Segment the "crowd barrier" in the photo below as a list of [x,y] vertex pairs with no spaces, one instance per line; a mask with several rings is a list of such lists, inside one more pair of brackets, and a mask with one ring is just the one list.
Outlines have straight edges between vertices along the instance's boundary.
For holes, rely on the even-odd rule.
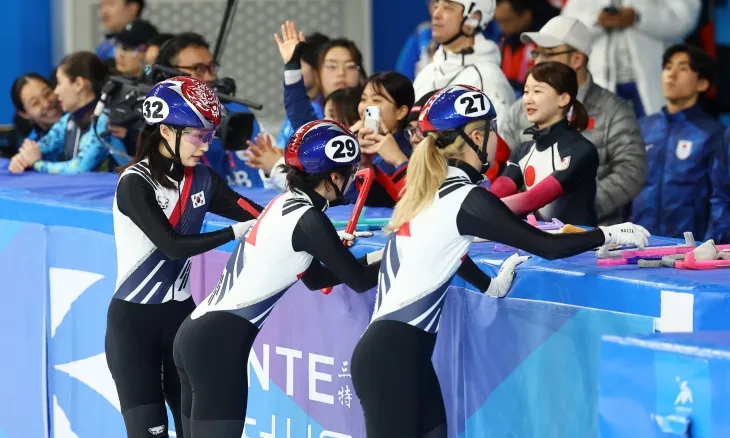
[[[520,267],[509,297],[500,301],[475,292],[459,278],[455,278],[445,306],[440,335],[433,359],[446,401],[450,437],[588,438],[598,436],[598,368],[601,335],[624,336],[653,333],[656,329],[689,331],[729,329],[730,278],[723,272],[692,272],[663,269],[639,269],[634,266],[597,268],[594,255],[589,253],[553,262],[534,257]],[[0,346],[4,360],[0,361],[0,438],[42,437],[47,427],[52,437],[124,437],[124,429],[113,384],[104,357],[105,313],[115,285],[116,266],[110,207],[115,181],[113,175],[83,175],[75,179],[31,173],[18,178],[0,173],[0,271],[4,304],[0,309]],[[259,336],[249,363],[250,389],[246,437],[364,437],[362,414],[350,380],[349,363],[352,349],[365,328],[372,310],[373,291],[360,295],[340,285],[328,296],[296,284],[276,307]],[[192,284],[197,301],[212,290],[232,248],[230,244],[195,259]],[[473,245],[470,255],[491,276],[509,254],[488,242]],[[360,239],[352,251],[358,255],[383,246],[385,238]],[[225,225],[223,219],[210,217],[204,229],[214,229]],[[344,219],[350,214],[345,206],[330,211],[333,218]],[[271,192],[246,192],[263,204]],[[365,213],[382,216],[386,212],[372,208]],[[654,237],[653,243],[671,241]]]

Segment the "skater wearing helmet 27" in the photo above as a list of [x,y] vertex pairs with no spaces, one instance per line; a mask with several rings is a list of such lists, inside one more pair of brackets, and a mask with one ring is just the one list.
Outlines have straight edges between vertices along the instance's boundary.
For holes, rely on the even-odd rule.
[[285,150],[287,190],[272,200],[232,253],[216,287],[181,326],[174,343],[175,359],[182,386],[182,408],[186,438],[241,438],[245,423],[248,391],[247,364],[250,350],[259,331],[277,303],[291,286],[300,279],[312,291],[343,283],[360,294],[376,286],[382,250],[371,253],[358,260],[344,246],[334,227],[324,212],[332,201],[340,201],[355,177],[355,171],[361,155],[357,139],[345,126],[333,121],[313,121],[302,126],[290,138]]
[[[116,290],[109,306],[106,337],[106,359],[117,389],[128,438],[148,438],[153,431],[167,434],[166,400],[173,415],[178,437],[184,437],[180,409],[180,384],[172,354],[173,341],[179,326],[195,307],[190,290],[191,257],[206,252],[241,236],[262,208],[229,188],[225,181],[208,167],[197,163],[210,144],[220,120],[220,104],[212,89],[202,81],[188,77],[176,77],[157,84],[149,92],[143,104],[143,114],[148,124],[140,135],[136,155],[130,164],[121,169],[113,206],[114,231],[117,250],[118,276]],[[199,234],[207,211],[240,222],[218,231]]]
[[[409,165],[405,194],[396,206],[389,228],[393,231],[382,255],[381,273],[372,320],[353,352],[352,361],[353,384],[364,411],[368,438],[445,438],[447,434],[446,415],[439,383],[431,361],[448,285],[461,266],[475,237],[501,242],[549,259],[568,257],[606,243],[632,244],[643,248],[647,243],[648,234],[642,228],[628,224],[574,234],[555,235],[546,233],[519,219],[495,196],[477,185],[483,178],[482,170],[488,162],[486,146],[495,113],[489,98],[474,87],[455,85],[438,92],[426,103],[419,116],[419,127],[426,137],[415,149]],[[527,259],[514,254],[504,262],[497,276],[485,285],[477,286],[491,296],[502,297],[509,291],[515,267]]]

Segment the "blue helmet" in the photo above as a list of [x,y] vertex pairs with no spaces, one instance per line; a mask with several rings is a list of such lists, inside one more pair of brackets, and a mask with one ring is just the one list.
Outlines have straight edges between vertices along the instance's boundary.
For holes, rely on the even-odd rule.
[[452,85],[439,91],[428,100],[421,110],[418,123],[420,130],[425,134],[429,132],[455,131],[476,120],[494,120],[497,116],[495,109],[486,94],[477,88],[467,85]]
[[188,76],[179,76],[168,79],[157,84],[148,92],[142,108],[145,121],[149,124],[164,124],[173,126],[211,130],[217,128],[221,120],[221,104],[213,89],[206,83]]
[[316,120],[308,123],[300,127],[289,139],[285,151],[285,160],[286,164],[297,168],[305,173],[318,174],[325,173],[339,167],[348,166],[355,166],[360,160],[361,155],[358,141],[355,135],[343,124],[333,121]]

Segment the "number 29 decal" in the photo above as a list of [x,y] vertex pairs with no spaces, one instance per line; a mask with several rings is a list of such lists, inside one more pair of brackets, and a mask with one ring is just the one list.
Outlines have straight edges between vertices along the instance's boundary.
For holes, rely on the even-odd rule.
[[458,114],[468,117],[479,117],[485,115],[490,111],[491,107],[490,103],[486,97],[482,93],[476,92],[468,92],[457,98],[454,104],[454,108]]
[[325,153],[332,161],[343,163],[351,162],[359,153],[359,144],[352,138],[345,135],[340,135],[330,140],[325,147]]

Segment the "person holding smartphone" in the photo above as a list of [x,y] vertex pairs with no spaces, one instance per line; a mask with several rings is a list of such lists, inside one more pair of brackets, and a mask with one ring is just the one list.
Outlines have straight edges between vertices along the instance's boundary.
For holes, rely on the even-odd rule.
[[412,151],[412,147],[406,131],[408,127],[408,116],[415,100],[415,95],[411,81],[402,74],[395,72],[383,72],[373,74],[366,80],[358,107],[361,120],[351,127],[357,134],[364,155],[360,166],[374,168],[377,184],[373,186],[367,200],[367,205],[389,207],[393,207],[399,198],[405,183],[407,164]]

